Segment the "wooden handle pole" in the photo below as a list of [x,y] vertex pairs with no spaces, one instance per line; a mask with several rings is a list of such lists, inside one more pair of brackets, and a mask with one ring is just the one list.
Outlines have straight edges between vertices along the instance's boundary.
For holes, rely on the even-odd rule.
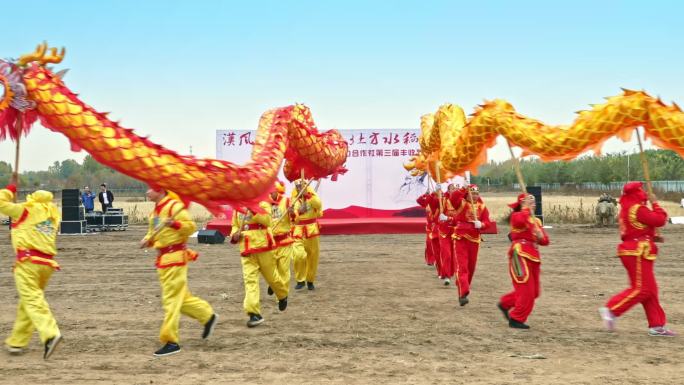
[[527,191],[526,187],[521,170],[520,164],[517,158],[514,154],[513,150],[509,141],[507,139],[507,142],[512,161],[513,161],[514,166],[516,175],[522,191],[523,193],[527,194]]

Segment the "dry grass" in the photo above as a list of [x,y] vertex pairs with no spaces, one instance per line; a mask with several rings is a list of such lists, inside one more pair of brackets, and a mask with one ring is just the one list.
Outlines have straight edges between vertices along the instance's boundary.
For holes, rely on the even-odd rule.
[[[126,215],[128,215],[130,224],[142,224],[147,223],[149,213],[154,209],[154,203],[150,201],[136,201],[132,202],[126,201],[115,201],[114,204],[115,208],[123,208]],[[202,225],[213,217],[203,206],[192,203],[189,209],[191,217],[198,225]],[[95,207],[96,211],[100,209],[100,205],[96,202]],[[55,201],[58,206],[61,206],[61,202]]]
[[[544,194],[542,200],[545,222],[550,223],[594,223],[595,217],[595,206],[599,197],[595,197],[564,195]],[[511,193],[487,193],[482,195],[492,217],[498,221],[503,220],[508,214],[510,210],[507,205],[515,200],[515,194]],[[659,202],[663,206],[670,216],[684,216],[684,208],[679,207],[676,203],[665,201]]]
[[[594,212],[598,197],[546,194],[543,197],[543,210],[546,223],[572,223],[581,224],[594,223],[595,218]],[[498,221],[504,220],[508,215],[510,208],[506,205],[515,199],[515,193],[483,193],[483,198],[492,218]],[[115,201],[115,207],[124,209],[125,214],[129,215],[129,223],[134,224],[146,223],[147,217],[154,207],[153,202],[135,201]],[[191,204],[190,213],[194,221],[201,225],[211,219],[212,215],[202,206],[195,204]],[[675,203],[667,201],[660,201],[662,205],[670,216],[684,216],[684,209]],[[96,210],[100,205],[96,204]]]

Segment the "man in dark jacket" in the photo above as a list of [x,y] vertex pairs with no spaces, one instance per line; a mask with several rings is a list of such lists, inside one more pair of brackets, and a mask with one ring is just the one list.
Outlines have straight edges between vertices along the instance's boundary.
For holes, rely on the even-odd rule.
[[111,191],[107,190],[107,187],[105,183],[104,183],[100,185],[101,192],[98,194],[98,198],[100,203],[102,207],[102,211],[105,212],[109,209],[108,208],[113,208],[112,202],[113,204],[114,197]]

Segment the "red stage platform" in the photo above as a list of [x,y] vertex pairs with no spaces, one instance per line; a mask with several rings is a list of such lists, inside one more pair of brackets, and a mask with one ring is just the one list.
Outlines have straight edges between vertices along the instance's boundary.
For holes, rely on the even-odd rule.
[[[384,210],[368,208],[357,206],[350,206],[342,209],[330,209],[324,210],[324,216],[319,220],[322,235],[367,234],[401,234],[416,233],[421,234],[425,232],[425,211],[418,206],[399,210]],[[206,228],[210,230],[217,230],[225,236],[229,235],[231,227],[230,219],[214,219],[207,224]]]
[[[363,234],[398,234],[417,233],[421,234],[425,232],[425,219],[421,217],[397,217],[363,218],[324,218],[319,219],[321,226],[321,234],[326,235]],[[217,230],[225,236],[229,235],[231,227],[231,220],[221,219],[214,219],[207,224],[207,229],[213,230]]]

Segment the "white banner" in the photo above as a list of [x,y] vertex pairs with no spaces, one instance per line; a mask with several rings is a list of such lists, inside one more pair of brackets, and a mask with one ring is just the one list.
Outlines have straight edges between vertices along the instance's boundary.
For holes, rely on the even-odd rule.
[[[345,167],[349,170],[335,182],[328,180],[322,180],[319,190],[325,209],[343,209],[353,205],[367,209],[400,210],[416,206],[416,198],[427,190],[427,180],[423,177],[411,177],[402,165],[412,156],[419,152],[419,145],[418,141],[419,129],[378,129],[376,130],[339,130],[349,144],[348,158]],[[255,131],[243,130],[217,130],[216,158],[242,164],[249,160]],[[281,172],[279,178],[286,182]],[[454,182],[463,183],[462,178]],[[368,215],[372,216],[369,210]]]

